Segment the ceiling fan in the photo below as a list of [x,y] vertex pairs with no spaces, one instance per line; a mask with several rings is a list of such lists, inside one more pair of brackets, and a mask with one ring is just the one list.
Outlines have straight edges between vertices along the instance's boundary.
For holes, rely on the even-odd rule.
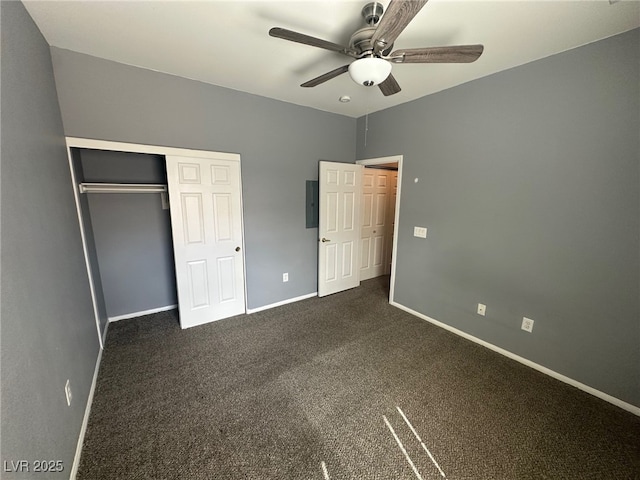
[[381,2],[371,2],[364,6],[361,12],[367,26],[354,32],[347,47],[283,28],[275,27],[270,29],[269,35],[275,37],[340,53],[357,59],[351,63],[340,67],[303,83],[301,87],[314,87],[347,72],[356,83],[366,86],[377,85],[385,96],[394,95],[402,90],[391,73],[392,63],[469,63],[478,59],[484,50],[483,45],[470,45],[403,49],[392,51],[395,40],[427,2],[427,0],[390,0],[385,13]]

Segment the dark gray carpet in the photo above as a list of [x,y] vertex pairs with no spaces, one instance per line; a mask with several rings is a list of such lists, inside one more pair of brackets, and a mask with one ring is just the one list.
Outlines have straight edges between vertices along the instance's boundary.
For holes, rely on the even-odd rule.
[[[110,324],[80,464],[78,479],[325,479],[322,462],[330,479],[439,479],[443,477],[400,413],[399,407],[448,479],[640,479],[640,418],[397,309],[387,304],[388,276],[364,282],[362,287],[321,299],[315,298],[247,316],[241,316],[181,331],[174,311]],[[415,466],[415,472],[384,420],[384,415]]]

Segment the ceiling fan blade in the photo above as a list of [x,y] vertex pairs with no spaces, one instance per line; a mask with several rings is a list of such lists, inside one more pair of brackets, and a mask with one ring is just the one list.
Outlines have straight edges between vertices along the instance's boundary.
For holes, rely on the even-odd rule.
[[371,40],[375,53],[379,53],[392,44],[420,10],[427,2],[427,0],[391,0],[374,33]]
[[348,71],[350,65],[345,65],[317,77],[300,85],[303,87],[314,87],[325,82],[342,74]]
[[479,58],[483,52],[483,45],[463,45],[461,46],[433,47],[397,50],[391,53],[389,60],[395,63],[469,63],[473,62]]
[[384,96],[389,96],[400,92],[401,88],[398,83],[395,79],[390,73],[386,80],[378,85],[380,89]]
[[320,48],[344,54],[350,56],[355,57],[358,55],[356,51],[348,47],[344,46],[320,39],[296,32],[282,28],[274,27],[269,30],[269,35],[273,37]]

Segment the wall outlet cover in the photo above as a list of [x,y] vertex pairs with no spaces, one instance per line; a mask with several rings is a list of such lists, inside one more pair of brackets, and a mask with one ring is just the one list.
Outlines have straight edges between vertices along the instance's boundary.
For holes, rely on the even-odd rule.
[[422,238],[426,238],[427,236],[427,229],[426,227],[422,227],[414,226],[414,236],[417,237]]
[[485,316],[486,310],[486,305],[479,303],[478,302],[477,309],[477,314],[482,315],[480,316]]
[[535,321],[526,317],[523,317],[521,329],[526,331],[530,333],[532,333],[533,326]]

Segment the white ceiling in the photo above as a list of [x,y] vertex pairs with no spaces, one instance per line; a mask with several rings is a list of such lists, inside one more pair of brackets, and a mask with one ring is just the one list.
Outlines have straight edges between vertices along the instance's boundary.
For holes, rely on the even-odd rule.
[[[360,12],[368,0],[232,1],[215,0],[203,1],[31,1],[25,0],[25,6],[50,45],[115,61],[159,71],[322,110],[357,117],[402,103],[475,79],[620,33],[640,26],[640,1],[624,0],[610,4],[609,0],[535,1],[430,0],[395,42],[395,49],[482,43],[486,48],[479,60],[470,64],[394,64],[393,73],[403,90],[399,93],[385,98],[376,87],[357,86],[346,73],[315,88],[301,88],[299,84],[347,63],[353,59],[336,53],[271,37],[267,34],[271,27],[278,26],[341,44],[347,44],[351,33],[364,25]],[[351,96],[351,103],[339,103],[338,98],[343,95]]]

